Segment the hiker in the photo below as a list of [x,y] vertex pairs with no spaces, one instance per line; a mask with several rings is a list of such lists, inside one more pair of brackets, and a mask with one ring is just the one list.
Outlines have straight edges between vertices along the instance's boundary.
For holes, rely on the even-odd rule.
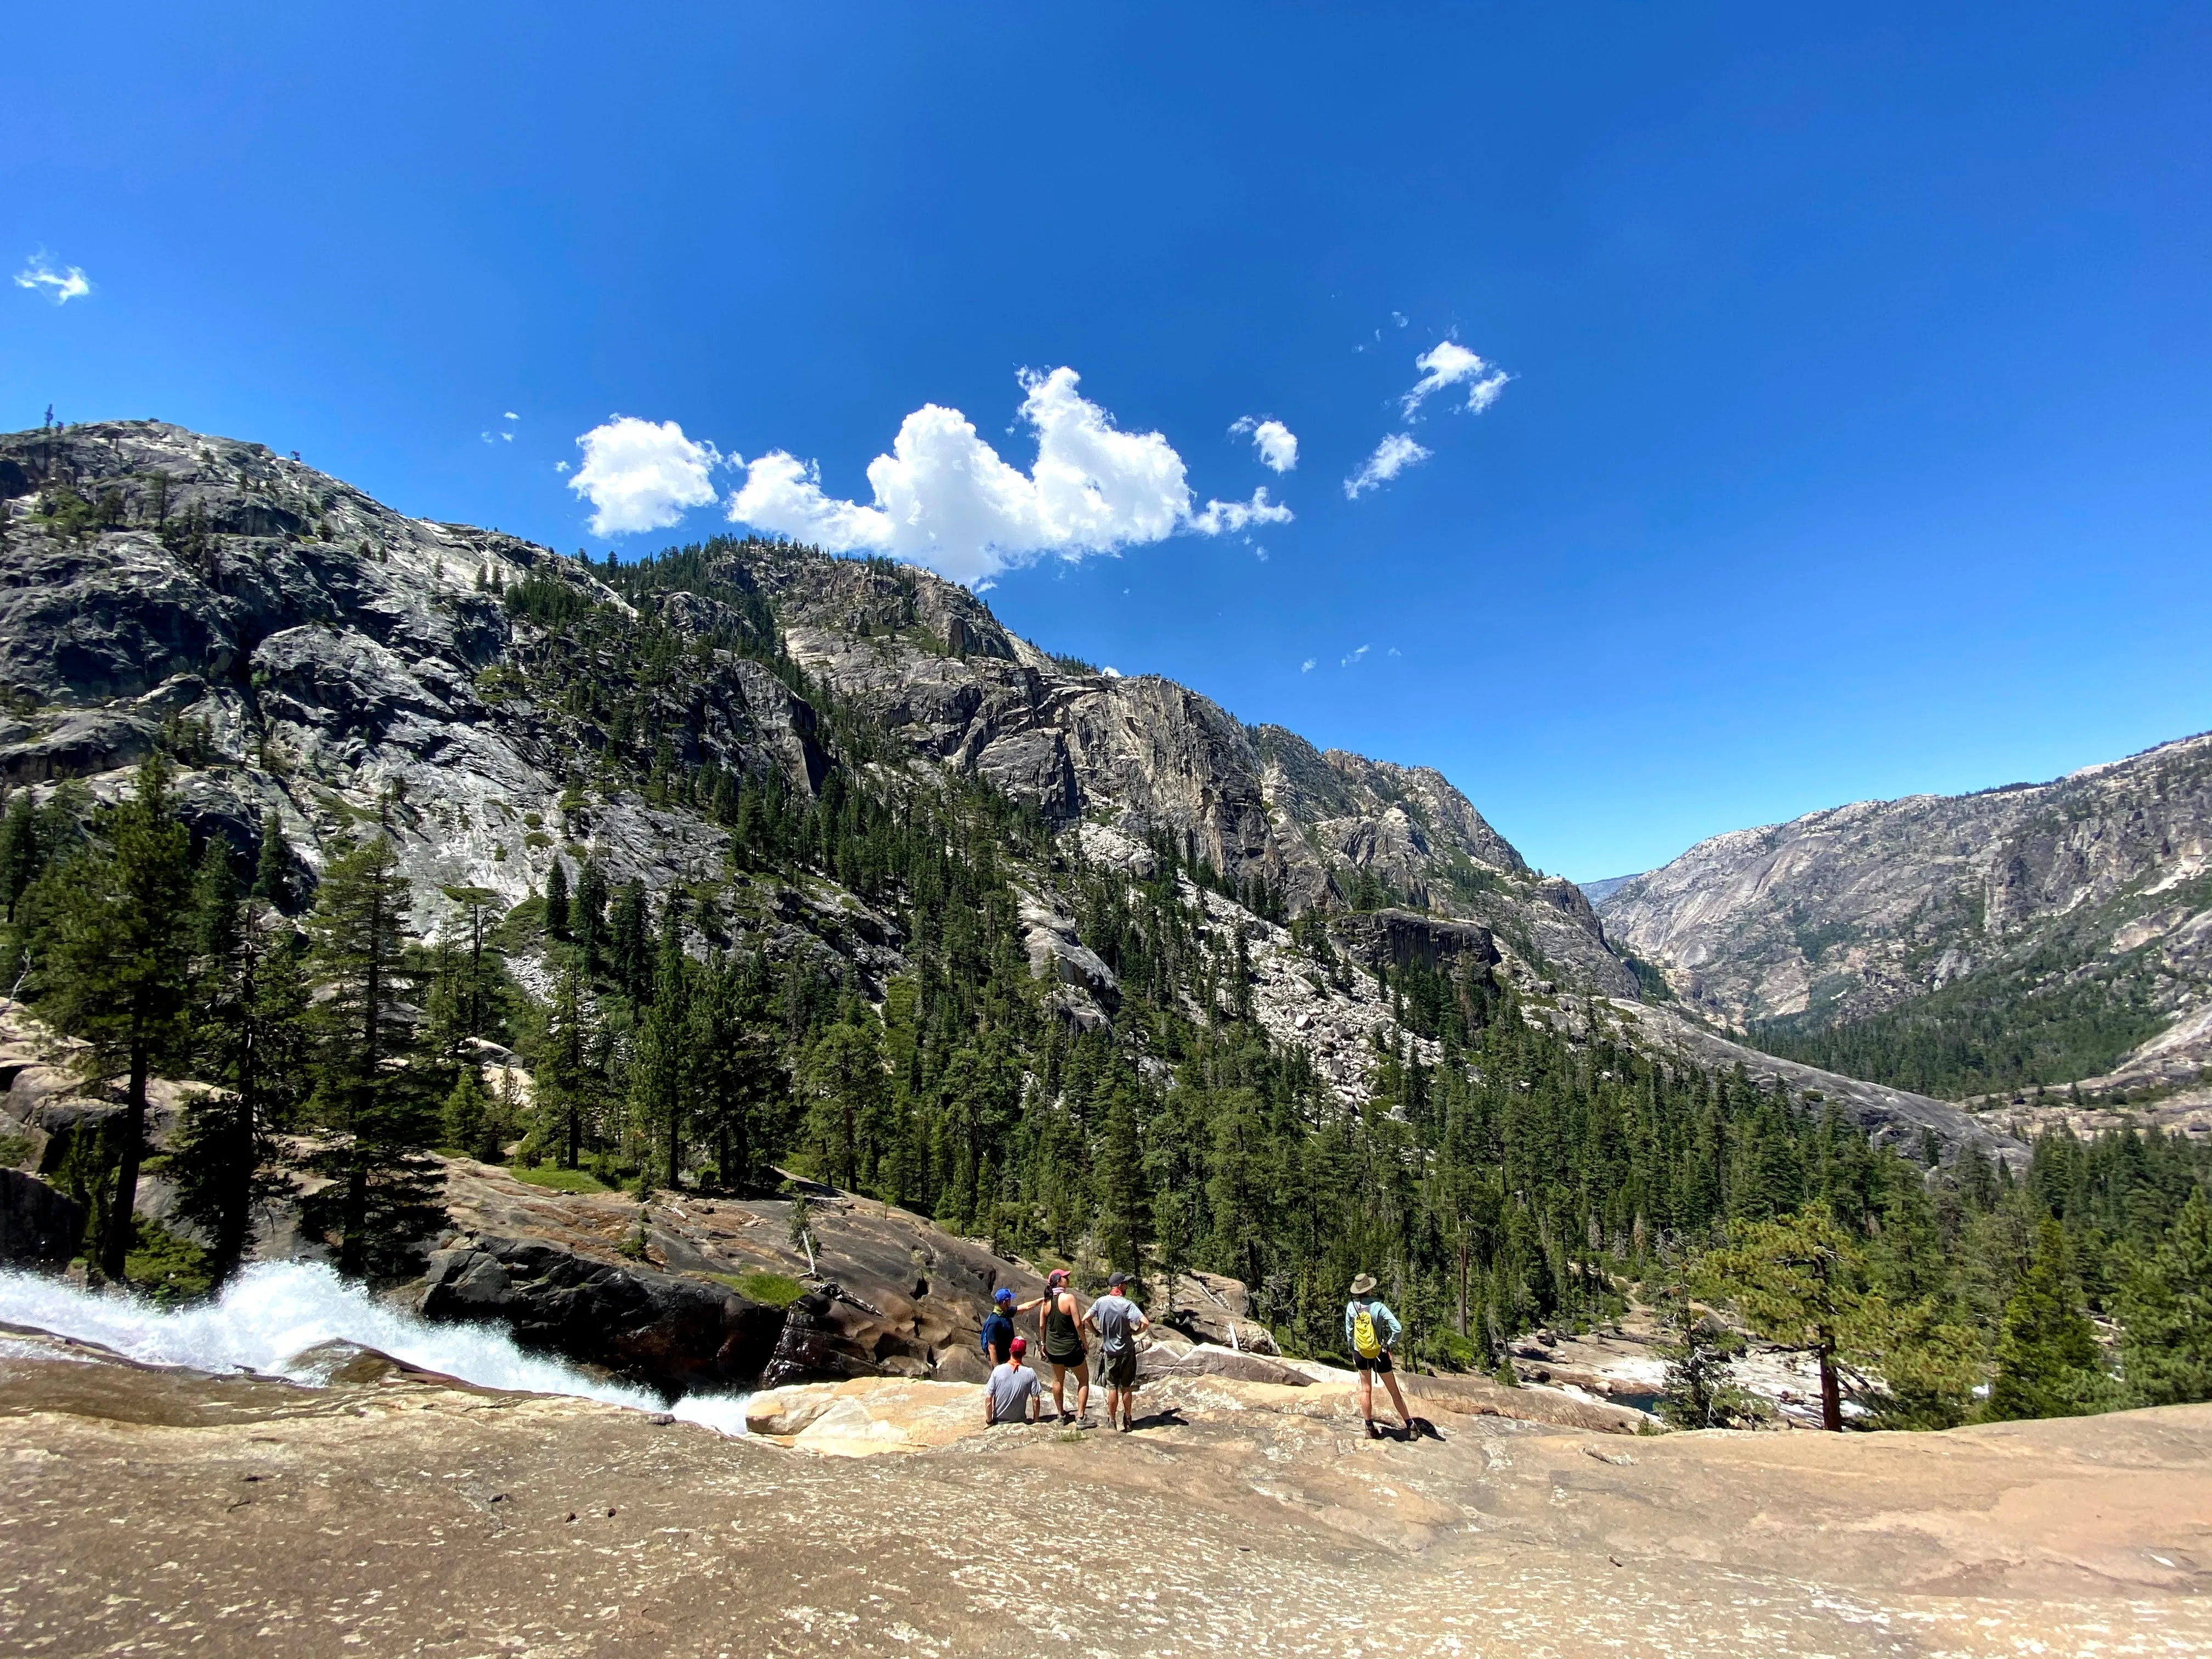
[[1345,1332],[1358,1370],[1360,1408],[1369,1438],[1381,1438],[1381,1432],[1374,1419],[1372,1389],[1374,1374],[1380,1372],[1403,1426],[1409,1434],[1415,1422],[1407,1407],[1393,1370],[1391,1349],[1403,1331],[1400,1322],[1380,1297],[1373,1296],[1377,1281],[1364,1272],[1352,1280],[1345,1315]]
[[[1054,1408],[1062,1422],[1088,1421],[1089,1378],[1079,1304],[1069,1286],[1069,1274],[1066,1269],[1054,1269],[1048,1275],[1045,1296],[1020,1306],[1018,1314],[1039,1309],[1039,1336],[1044,1359],[1051,1365]],[[1066,1408],[1064,1390],[1071,1370],[1074,1374],[1077,1401],[1073,1413]]]
[[1040,1376],[1023,1363],[1026,1347],[1025,1340],[1017,1336],[1011,1339],[1006,1358],[994,1368],[983,1389],[986,1427],[1000,1424],[1028,1422],[1033,1424],[1037,1420],[1042,1387]]
[[988,1364],[994,1367],[1006,1364],[1016,1334],[1013,1322],[1014,1297],[1012,1290],[1001,1287],[994,1293],[993,1311],[981,1324],[979,1345]]
[[[1093,1304],[1084,1320],[1101,1338],[1101,1380],[1105,1387],[1109,1425],[1124,1433],[1133,1430],[1133,1396],[1137,1388],[1139,1359],[1134,1337],[1150,1326],[1139,1307],[1123,1294],[1130,1276],[1116,1270],[1109,1278],[1108,1292]],[[1115,1413],[1117,1400],[1121,1409],[1118,1422]]]

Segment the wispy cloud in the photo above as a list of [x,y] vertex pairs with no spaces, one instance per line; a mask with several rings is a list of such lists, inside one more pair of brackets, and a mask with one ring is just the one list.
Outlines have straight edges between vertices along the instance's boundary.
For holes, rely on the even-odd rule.
[[678,522],[685,510],[714,501],[717,494],[708,475],[722,459],[710,442],[689,441],[676,421],[659,422],[617,415],[576,439],[585,459],[568,485],[596,509],[589,523],[594,535],[621,535],[669,526]]
[[1363,644],[1340,659],[1340,666],[1348,668],[1359,663],[1371,648],[1371,645]]
[[74,265],[57,270],[43,249],[30,257],[24,268],[14,276],[17,287],[36,293],[43,291],[58,306],[88,295],[92,286],[81,268]]
[[1401,433],[1387,435],[1360,466],[1343,482],[1346,498],[1355,500],[1360,495],[1393,479],[1408,467],[1428,459],[1432,453],[1415,441],[1409,434]]
[[1270,501],[1266,486],[1257,487],[1249,502],[1228,502],[1210,499],[1205,508],[1189,517],[1189,527],[1203,534],[1237,533],[1255,523],[1270,524],[1291,521],[1294,516],[1288,507]]
[[1247,416],[1232,423],[1229,429],[1231,435],[1249,435],[1262,463],[1279,474],[1296,469],[1299,441],[1282,422],[1274,418]]
[[1300,670],[1302,673],[1311,672],[1317,665],[1317,659],[1310,657],[1302,662]]
[[818,464],[775,449],[747,463],[745,483],[728,499],[729,519],[845,551],[874,550],[921,564],[957,580],[975,584],[1048,554],[1071,560],[1155,542],[1184,532],[1211,535],[1238,532],[1253,524],[1289,522],[1293,514],[1260,489],[1249,501],[1210,501],[1196,508],[1184,461],[1162,433],[1121,431],[1106,410],[1080,395],[1077,372],[1063,366],[1047,373],[1024,371],[1018,421],[1036,435],[1037,457],[1027,472],[1006,461],[960,410],[928,404],[904,417],[890,453],[878,455],[866,470],[874,500],[867,504],[831,496],[822,487]]
[[1510,377],[1482,357],[1453,340],[1446,339],[1415,360],[1415,367],[1423,371],[1422,378],[1401,400],[1401,413],[1407,421],[1414,420],[1422,404],[1432,395],[1449,387],[1467,384],[1468,391],[1464,408],[1479,413],[1494,403]]

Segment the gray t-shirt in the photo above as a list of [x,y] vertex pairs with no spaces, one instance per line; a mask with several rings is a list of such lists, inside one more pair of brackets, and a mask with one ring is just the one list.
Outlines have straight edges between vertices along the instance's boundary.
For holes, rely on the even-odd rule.
[[1029,1400],[1041,1392],[1042,1383],[1037,1373],[1020,1364],[1011,1362],[994,1367],[987,1384],[992,1407],[992,1422],[995,1424],[1024,1421]]
[[1139,1310],[1133,1302],[1121,1294],[1110,1292],[1093,1304],[1089,1316],[1099,1331],[1105,1352],[1118,1355],[1130,1346]]

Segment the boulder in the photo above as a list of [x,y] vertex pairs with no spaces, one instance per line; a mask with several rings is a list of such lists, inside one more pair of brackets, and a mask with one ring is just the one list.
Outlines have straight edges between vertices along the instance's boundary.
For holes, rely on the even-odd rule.
[[35,1176],[11,1169],[0,1169],[0,1264],[64,1267],[76,1253],[87,1221],[86,1207]]
[[1249,1295],[1243,1282],[1224,1275],[1200,1273],[1176,1274],[1169,1291],[1169,1307],[1157,1322],[1181,1333],[1195,1343],[1216,1345],[1236,1351],[1273,1356],[1280,1352],[1270,1331],[1249,1317]]
[[1212,1376],[1250,1382],[1301,1388],[1310,1386],[1312,1380],[1292,1367],[1257,1353],[1209,1344],[1186,1347],[1160,1344],[1144,1350],[1139,1358],[1139,1380],[1146,1382],[1176,1376]]
[[462,1321],[496,1321],[510,1326],[518,1341],[608,1369],[669,1392],[751,1382],[760,1376],[782,1333],[784,1313],[725,1288],[641,1267],[617,1267],[541,1240],[483,1237],[434,1253],[422,1281],[416,1308],[427,1318]]
[[861,1456],[921,1451],[990,1432],[981,1421],[981,1390],[974,1384],[887,1378],[866,1378],[787,1387],[764,1391],[747,1401],[747,1431],[797,1449],[830,1455]]

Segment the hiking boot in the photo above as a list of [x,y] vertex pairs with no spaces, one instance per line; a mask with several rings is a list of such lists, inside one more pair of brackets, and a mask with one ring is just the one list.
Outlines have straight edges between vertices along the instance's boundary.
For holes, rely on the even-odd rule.
[[1378,1425],[1372,1419],[1365,1419],[1364,1428],[1368,1439],[1379,1439],[1382,1437],[1382,1433]]

